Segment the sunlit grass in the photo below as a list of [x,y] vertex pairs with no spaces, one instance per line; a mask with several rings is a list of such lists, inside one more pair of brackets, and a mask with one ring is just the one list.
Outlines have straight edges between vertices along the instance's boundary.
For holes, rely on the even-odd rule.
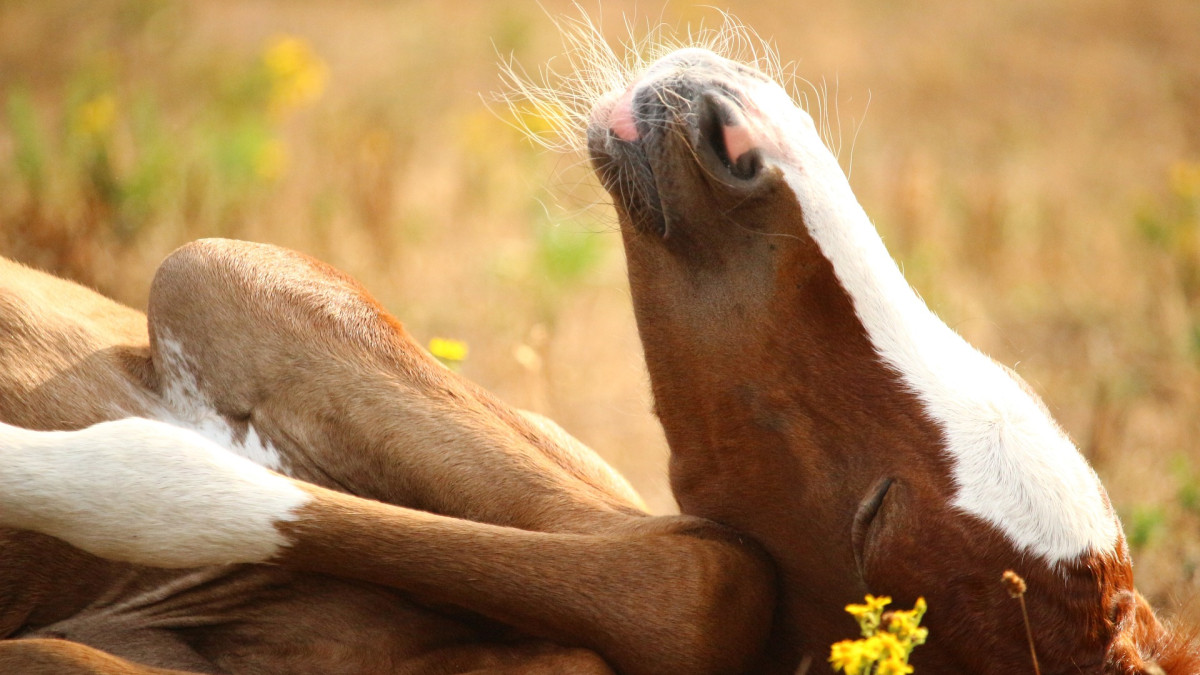
[[8,239],[18,255],[24,243],[32,261],[92,284],[103,281],[101,248],[131,248],[150,235],[148,231],[172,222],[185,233],[236,234],[254,202],[269,198],[272,187],[287,172],[291,156],[284,128],[288,116],[316,102],[323,92],[328,69],[305,40],[293,36],[277,36],[264,43],[257,59],[250,58],[217,74],[194,102],[182,105],[106,55],[102,69],[85,59],[68,67],[66,88],[56,94],[55,105],[39,106],[26,83],[12,83],[2,91],[16,175],[8,198],[20,204],[9,216]]

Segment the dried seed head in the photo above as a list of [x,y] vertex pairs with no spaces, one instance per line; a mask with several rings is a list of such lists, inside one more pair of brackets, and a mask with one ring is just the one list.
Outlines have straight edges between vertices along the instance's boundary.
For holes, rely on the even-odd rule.
[[1016,598],[1023,596],[1027,589],[1026,581],[1019,575],[1011,570],[1006,570],[1002,576],[1002,582],[1011,597]]

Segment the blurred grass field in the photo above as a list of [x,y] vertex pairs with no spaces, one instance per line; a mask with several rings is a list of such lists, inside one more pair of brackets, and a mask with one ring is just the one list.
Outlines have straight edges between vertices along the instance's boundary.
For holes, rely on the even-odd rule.
[[[499,87],[497,60],[510,54],[533,70],[562,51],[551,20],[535,2],[231,2],[0,0],[0,253],[76,279],[140,308],[157,262],[178,244],[205,235],[269,241],[310,253],[356,275],[423,341],[439,335],[466,340],[472,351],[462,371],[514,404],[547,413],[618,466],[659,512],[674,508],[664,474],[666,448],[650,406],[613,214],[580,159],[535,149],[506,123],[504,107],[486,103]],[[1060,0],[799,3],[744,0],[727,6],[796,64],[810,103],[825,98],[834,139],[857,193],[913,284],[948,323],[1031,382],[1100,473],[1125,524],[1135,556],[1138,585],[1155,602],[1200,621],[1200,7],[1194,0],[1068,2]],[[586,7],[613,40],[625,37],[624,12],[635,25],[720,23],[715,11],[677,3],[611,1]],[[541,0],[548,13],[576,14],[566,2]]]

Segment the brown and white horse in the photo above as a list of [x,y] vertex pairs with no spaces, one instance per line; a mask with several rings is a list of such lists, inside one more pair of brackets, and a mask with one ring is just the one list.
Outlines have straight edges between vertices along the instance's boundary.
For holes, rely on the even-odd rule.
[[1037,397],[1015,374],[980,353],[934,316],[904,280],[809,116],[774,82],[755,69],[696,48],[671,53],[608,94],[591,110],[586,137],[590,156],[619,213],[635,309],[659,415],[671,448],[671,482],[682,511],[732,526],[760,541],[780,568],[782,599],[771,647],[784,664],[821,656],[828,643],[848,634],[841,608],[867,592],[890,595],[909,607],[919,595],[928,599],[930,640],[913,658],[917,673],[1030,673],[1030,653],[1020,612],[999,581],[1006,568],[1026,578],[1033,640],[1043,673],[1198,673],[1198,646],[1166,632],[1134,589],[1129,550],[1101,483]]
[[619,476],[553,425],[521,415],[433,362],[357,284],[317,261],[271,247],[223,241],[193,243],[170,256],[156,275],[147,319],[79,287],[0,262],[0,422],[0,525],[21,529],[0,530],[0,637],[0,668],[19,673],[587,672],[702,673],[819,671],[830,643],[851,631],[841,607],[869,592],[929,600],[930,641],[914,655],[918,673],[1011,673],[1031,670],[1023,623],[998,581],[1009,567],[1025,576],[1035,645],[1044,673],[1200,673],[1200,651],[1164,628],[1136,592],[1121,529],[1095,476],[1039,403],[1010,373],[975,351],[933,316],[904,282],[811,123],[775,83],[753,69],[693,48],[666,57],[607,95],[589,116],[588,144],[599,175],[616,202],[657,409],[672,445],[672,484],[685,516],[650,518]]

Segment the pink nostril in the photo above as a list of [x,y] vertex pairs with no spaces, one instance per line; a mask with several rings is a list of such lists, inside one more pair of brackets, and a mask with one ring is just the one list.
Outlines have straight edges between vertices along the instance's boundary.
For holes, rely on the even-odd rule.
[[616,136],[625,141],[631,142],[637,140],[639,136],[632,107],[634,87],[630,86],[612,108],[609,119],[609,127]]
[[723,125],[723,137],[726,153],[731,164],[736,166],[742,155],[756,147],[748,124]]

